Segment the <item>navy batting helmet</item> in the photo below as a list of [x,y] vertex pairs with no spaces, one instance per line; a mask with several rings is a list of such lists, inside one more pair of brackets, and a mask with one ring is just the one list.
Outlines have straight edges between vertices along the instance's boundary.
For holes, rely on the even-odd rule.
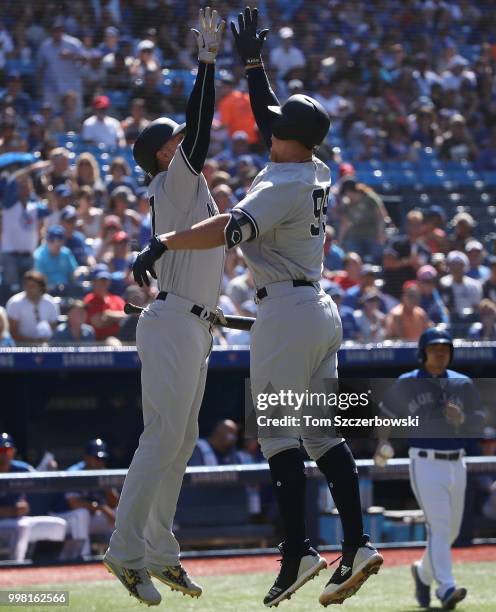
[[419,361],[423,364],[426,359],[426,347],[430,345],[439,344],[446,344],[450,346],[451,354],[451,358],[452,360],[454,349],[453,341],[449,333],[442,329],[435,327],[431,327],[422,333],[419,339],[417,356]]
[[325,138],[330,128],[330,118],[324,107],[316,100],[306,95],[297,94],[289,97],[287,101],[281,106],[267,106],[273,118],[272,133],[278,138],[284,140],[295,140],[303,144],[310,149],[321,144]]
[[109,455],[107,445],[102,439],[98,438],[89,441],[86,446],[85,455],[96,457],[102,459],[107,459]]
[[173,120],[168,118],[160,118],[150,123],[144,130],[140,133],[133,147],[133,155],[136,162],[142,169],[152,177],[159,172],[156,156],[157,151],[171,138],[176,135],[185,131],[186,127],[186,123],[178,124]]

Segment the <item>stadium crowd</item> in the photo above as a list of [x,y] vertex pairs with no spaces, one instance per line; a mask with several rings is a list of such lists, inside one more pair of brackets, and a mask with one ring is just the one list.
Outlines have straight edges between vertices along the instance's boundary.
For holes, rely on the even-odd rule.
[[[462,0],[352,1],[261,0],[258,4],[264,22],[270,25],[265,62],[280,99],[304,91],[319,99],[333,118],[328,142],[317,153],[331,165],[334,182],[329,204],[322,287],[339,303],[346,341],[416,340],[429,324],[445,324],[456,337],[496,341],[496,112],[496,8],[488,2]],[[0,17],[0,206],[2,218],[0,308],[0,346],[40,343],[133,342],[137,318],[122,313],[125,300],[145,306],[157,289],[141,289],[132,281],[131,264],[151,233],[145,178],[133,162],[131,148],[140,130],[159,115],[183,117],[196,66],[194,37],[189,32],[195,22],[198,3],[186,0],[103,0],[54,2],[4,0]],[[204,174],[221,213],[227,211],[241,199],[266,158],[251,111],[242,68],[234,56],[231,37],[226,35],[217,63],[217,110]],[[226,314],[255,315],[254,286],[240,250],[227,253],[220,306]],[[217,344],[246,344],[250,340],[244,332],[216,333]],[[213,3],[228,22],[243,8],[237,0]]]

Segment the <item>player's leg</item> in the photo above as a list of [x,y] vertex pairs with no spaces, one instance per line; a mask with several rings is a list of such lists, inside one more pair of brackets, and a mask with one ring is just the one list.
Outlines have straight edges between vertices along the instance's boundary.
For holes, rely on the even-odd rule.
[[171,588],[196,597],[201,595],[202,591],[201,587],[192,580],[180,563],[180,551],[179,544],[172,530],[178,500],[187,463],[191,456],[198,438],[198,416],[204,393],[207,371],[206,362],[199,375],[196,393],[191,409],[183,444],[171,466],[165,471],[159,486],[159,493],[152,506],[145,529],[146,555],[146,563],[149,573],[160,580]]
[[[206,326],[189,316],[158,305],[153,306],[140,317],[137,330],[137,345],[142,364],[142,390],[144,429],[127,475],[118,506],[116,524],[104,562],[130,592],[139,599],[155,604],[160,602],[160,595],[153,586],[145,569],[145,546],[144,531],[150,510],[156,496],[163,473],[174,461],[183,442],[190,413],[184,407],[191,407],[197,388],[191,385],[191,371],[199,372],[210,349],[210,335]],[[134,586],[137,580],[138,584],[137,595]],[[133,572],[130,586],[129,571]]]

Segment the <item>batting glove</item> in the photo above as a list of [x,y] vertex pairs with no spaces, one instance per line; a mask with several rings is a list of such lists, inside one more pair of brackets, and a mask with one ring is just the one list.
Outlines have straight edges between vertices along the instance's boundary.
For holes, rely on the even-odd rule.
[[136,283],[142,288],[145,283],[148,287],[150,284],[150,280],[147,273],[149,273],[153,278],[157,279],[156,273],[154,268],[154,264],[168,248],[159,240],[158,236],[155,235],[149,242],[149,243],[137,256],[132,268],[134,278]]
[[220,47],[222,35],[225,28],[225,21],[219,19],[218,12],[214,9],[212,12],[209,6],[204,9],[200,9],[199,14],[199,30],[191,28],[196,37],[199,50],[198,59],[204,62],[214,62]]
[[233,21],[231,24],[231,28],[238,53],[246,66],[256,65],[262,63],[261,55],[261,51],[268,32],[268,28],[257,33],[258,17],[258,12],[257,8],[252,9],[246,7],[244,13],[238,14],[238,31]]

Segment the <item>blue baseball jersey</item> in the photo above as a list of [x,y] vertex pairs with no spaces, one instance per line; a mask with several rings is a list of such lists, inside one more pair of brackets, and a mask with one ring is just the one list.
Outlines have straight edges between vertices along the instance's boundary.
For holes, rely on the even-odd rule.
[[[19,501],[27,499],[23,493],[18,493],[14,492],[12,493],[7,493],[6,495],[0,496],[0,507],[12,507],[16,505]],[[30,465],[22,461],[15,459],[11,461],[8,472],[10,473],[29,472],[34,471],[34,468]]]
[[[411,446],[418,448],[426,448],[440,450],[452,450],[464,448],[469,452],[475,450],[476,439],[457,437],[457,429],[446,421],[443,410],[447,402],[451,402],[461,407],[465,415],[464,430],[475,434],[482,429],[484,421],[484,411],[478,389],[469,377],[453,370],[446,370],[440,377],[433,377],[425,368],[419,368],[401,375],[386,393],[381,404],[381,411],[390,417],[407,416],[419,416],[418,436],[409,440]],[[439,437],[431,437],[434,431]]]

